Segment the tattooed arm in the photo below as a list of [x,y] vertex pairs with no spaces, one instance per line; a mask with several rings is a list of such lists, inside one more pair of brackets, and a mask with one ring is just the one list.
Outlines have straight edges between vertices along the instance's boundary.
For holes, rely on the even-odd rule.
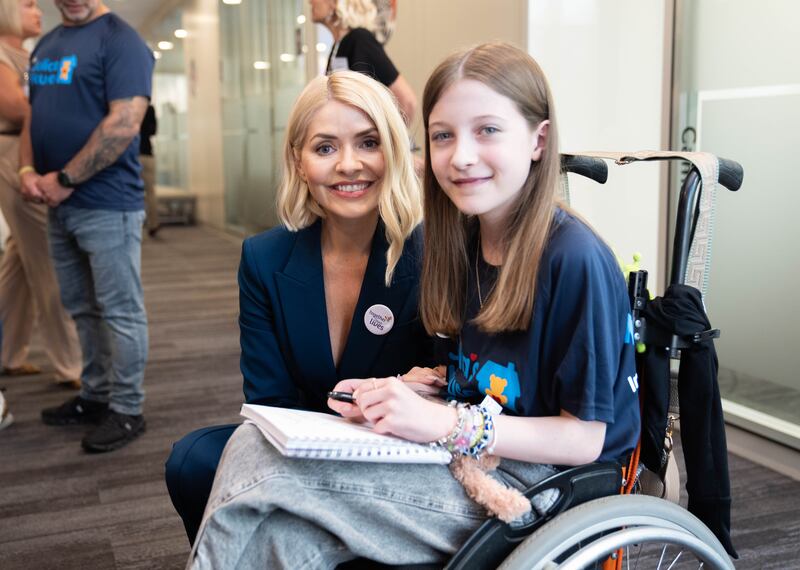
[[[85,182],[102,170],[116,162],[140,130],[141,125],[149,100],[145,97],[137,96],[135,97],[111,101],[108,115],[97,126],[84,146],[67,164],[63,169],[75,184]],[[50,172],[41,178],[38,185],[46,203],[52,207],[57,206],[72,194],[74,188],[65,188],[58,183],[58,173]]]
[[74,183],[81,183],[87,181],[100,171],[114,163],[122,154],[140,130],[141,124],[148,105],[148,98],[139,96],[130,98],[111,101],[108,115],[101,122],[96,128],[85,145],[68,163],[64,169]]

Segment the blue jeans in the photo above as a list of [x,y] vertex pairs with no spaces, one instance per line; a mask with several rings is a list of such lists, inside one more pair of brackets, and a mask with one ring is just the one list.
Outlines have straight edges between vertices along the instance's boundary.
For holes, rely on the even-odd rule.
[[63,305],[75,321],[83,354],[83,363],[81,396],[89,400],[108,403],[111,410],[130,415],[140,415],[144,398],[143,384],[148,345],[147,321],[141,282],[141,234],[145,212],[98,210],[61,206],[49,211],[49,235],[51,254],[59,283]]

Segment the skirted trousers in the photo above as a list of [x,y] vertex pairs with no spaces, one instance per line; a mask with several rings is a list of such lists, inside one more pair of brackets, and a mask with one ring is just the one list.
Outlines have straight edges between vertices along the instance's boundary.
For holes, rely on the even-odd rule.
[[10,228],[11,235],[0,263],[0,319],[3,323],[2,366],[9,368],[18,368],[24,363],[28,355],[30,339],[37,314],[45,351],[54,366],[58,380],[77,380],[81,378],[82,362],[80,346],[75,324],[62,305],[59,288],[49,250],[47,227],[47,206],[24,201],[19,191],[18,164],[18,137],[0,136],[0,208]]

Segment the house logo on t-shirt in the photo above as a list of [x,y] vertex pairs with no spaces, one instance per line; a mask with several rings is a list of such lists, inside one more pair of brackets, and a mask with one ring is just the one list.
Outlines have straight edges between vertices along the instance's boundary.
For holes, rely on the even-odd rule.
[[490,359],[482,362],[478,355],[474,353],[457,355],[450,352],[449,357],[454,364],[448,365],[448,392],[465,397],[483,396],[490,396],[505,408],[516,411],[517,401],[520,395],[520,384],[518,371],[514,362],[509,362],[504,365]]
[[55,60],[48,58],[40,60],[35,60],[29,71],[29,80],[31,85],[36,85],[40,86],[49,85],[72,85],[74,72],[78,64],[78,59],[76,55],[71,55]]

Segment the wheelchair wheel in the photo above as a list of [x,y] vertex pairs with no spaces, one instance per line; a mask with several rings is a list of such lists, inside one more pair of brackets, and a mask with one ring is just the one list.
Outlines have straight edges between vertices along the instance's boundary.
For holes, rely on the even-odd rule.
[[578,506],[558,516],[527,538],[499,567],[503,570],[535,570],[601,568],[604,560],[621,548],[623,552],[623,568],[653,568],[664,569],[703,568],[721,570],[730,570],[734,568],[725,550],[711,531],[689,512],[674,504],[657,498],[637,495],[627,496],[616,495],[595,500]]

